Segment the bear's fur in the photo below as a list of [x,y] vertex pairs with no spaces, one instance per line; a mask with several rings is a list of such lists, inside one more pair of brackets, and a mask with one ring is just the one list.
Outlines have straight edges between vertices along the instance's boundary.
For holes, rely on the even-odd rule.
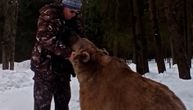
[[185,106],[177,96],[166,86],[162,84],[149,79],[143,77],[139,74],[131,70],[126,63],[122,60],[116,57],[109,56],[102,50],[97,48],[93,43],[86,39],[82,38],[73,45],[73,48],[75,52],[71,55],[70,60],[72,63],[80,85],[80,104],[81,110],[186,110]]

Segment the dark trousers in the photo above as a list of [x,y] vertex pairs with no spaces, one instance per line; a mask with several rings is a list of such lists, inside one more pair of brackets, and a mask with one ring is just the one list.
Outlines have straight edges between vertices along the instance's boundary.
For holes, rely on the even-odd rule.
[[53,81],[51,81],[42,80],[35,78],[34,79],[34,110],[50,110],[52,97],[54,97],[55,106],[55,110],[69,110],[69,109],[68,105],[71,97],[70,85],[70,81],[69,78],[65,78],[64,76],[57,75]]

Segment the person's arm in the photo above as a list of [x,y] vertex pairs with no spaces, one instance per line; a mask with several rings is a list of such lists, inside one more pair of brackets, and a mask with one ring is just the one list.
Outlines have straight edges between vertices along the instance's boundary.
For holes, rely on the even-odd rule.
[[57,10],[52,8],[48,8],[50,7],[49,6],[42,8],[40,11],[40,15],[38,21],[38,26],[36,38],[38,42],[41,47],[41,49],[45,49],[50,54],[60,55],[66,57],[70,54],[70,50],[67,49],[64,44],[61,43],[57,38],[57,36],[60,30],[59,29],[60,25],[61,27],[61,22],[57,14],[56,13]]

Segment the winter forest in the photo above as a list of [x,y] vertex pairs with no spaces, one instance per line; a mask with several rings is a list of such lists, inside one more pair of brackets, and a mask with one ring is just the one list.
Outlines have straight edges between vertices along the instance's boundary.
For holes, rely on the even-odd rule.
[[[133,70],[144,76],[165,84],[175,92],[184,102],[188,109],[186,110],[193,110],[192,101],[193,101],[192,86],[193,82],[192,78],[193,72],[192,64],[193,46],[193,0],[82,0],[83,5],[81,10],[81,14],[83,18],[84,30],[86,37],[94,43],[97,47],[106,49],[111,56],[116,56],[125,60]],[[22,94],[18,96],[17,93],[26,92],[26,97],[32,94],[32,86],[33,84],[32,79],[33,75],[31,70],[29,68],[29,61],[34,44],[37,27],[37,21],[39,13],[39,9],[47,3],[60,2],[63,0],[1,0],[0,3],[0,80],[0,109],[5,110],[12,110],[12,108],[5,108],[10,105],[17,110],[27,110],[33,106],[32,97],[25,99],[21,99],[22,101],[15,104],[12,102],[6,102],[10,97],[21,98]],[[72,87],[75,87],[72,91],[72,100],[69,107],[73,110],[79,109],[78,98],[78,85],[76,79],[72,79]],[[19,106],[24,102],[28,102],[25,108]],[[11,88],[25,88],[25,89],[16,90]],[[11,89],[10,94],[4,91],[10,90]],[[12,91],[14,95],[16,96],[10,96]],[[177,78],[173,73],[177,74]],[[180,87],[185,87],[184,90]],[[17,62],[23,62],[21,63],[15,63]]]
[[[192,52],[192,25],[193,15],[192,8],[193,4],[191,0],[117,0],[83,0],[82,14],[84,21],[85,32],[88,38],[101,48],[105,48],[113,55],[126,59],[131,59],[137,66],[137,70],[140,74],[144,74],[149,71],[148,62],[149,59],[156,59],[159,74],[166,70],[165,69],[164,60],[171,62],[170,57],[173,61],[173,64],[177,64],[179,67],[179,76],[183,79],[191,79],[190,72]],[[45,4],[51,2],[61,2],[57,0],[1,0],[0,5],[0,38],[1,42],[0,49],[0,58],[4,69],[8,68],[13,69],[14,67],[14,61],[22,61],[30,58],[31,52],[35,39],[36,25],[38,14],[38,9]]]
[[[193,4],[191,0],[116,0],[83,0],[82,14],[84,22],[85,32],[88,38],[101,48],[105,48],[113,55],[126,59],[131,59],[137,66],[137,70],[140,74],[144,74],[149,71],[148,62],[149,59],[156,59],[159,74],[165,71],[164,59],[171,63],[171,57],[173,61],[171,65],[176,64],[178,65],[179,77],[183,79],[191,79],[190,72],[192,53],[192,27],[193,13],[192,8]],[[45,4],[51,2],[62,2],[58,0],[1,0],[0,5],[0,38],[1,42],[0,49],[1,50],[0,57],[4,69],[14,69],[14,61],[22,61],[30,58],[31,52],[35,39],[36,25],[38,14],[38,9]]]

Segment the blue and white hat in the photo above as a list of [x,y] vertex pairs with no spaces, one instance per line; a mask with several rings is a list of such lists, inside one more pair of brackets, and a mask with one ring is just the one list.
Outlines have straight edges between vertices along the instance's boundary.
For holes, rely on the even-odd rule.
[[76,9],[80,10],[82,5],[81,0],[63,0],[62,2],[64,6],[69,8]]

